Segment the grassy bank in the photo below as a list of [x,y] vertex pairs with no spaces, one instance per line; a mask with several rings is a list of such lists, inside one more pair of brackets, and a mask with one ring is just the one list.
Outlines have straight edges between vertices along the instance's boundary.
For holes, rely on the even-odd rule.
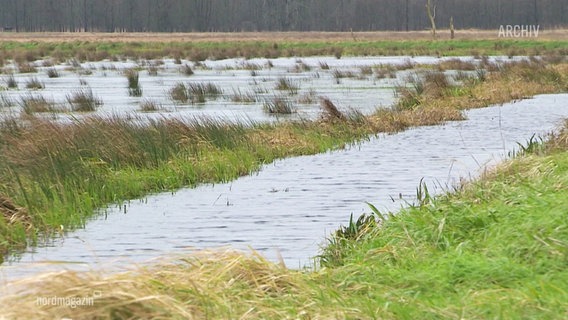
[[[367,224],[350,229],[339,230],[322,256],[325,267],[315,271],[295,271],[266,261],[255,255],[245,255],[232,252],[204,252],[128,273],[106,277],[100,274],[67,272],[19,281],[13,288],[23,290],[19,294],[0,300],[0,313],[11,319],[48,319],[66,317],[77,319],[127,319],[131,318],[184,319],[346,319],[564,319],[568,314],[568,223],[565,215],[568,205],[568,121],[566,126],[545,145],[532,142],[526,146],[524,154],[502,165],[476,182],[470,183],[457,192],[434,199],[423,195],[421,204],[403,211],[383,222],[377,213]],[[42,305],[42,298],[59,297],[69,302],[58,305]],[[68,306],[82,298],[91,298],[96,291],[97,297],[73,308]]]
[[320,120],[265,124],[231,124],[209,119],[150,120],[143,118],[88,118],[64,124],[33,116],[0,122],[0,251],[5,252],[25,247],[28,239],[35,240],[39,236],[80,227],[94,214],[95,210],[109,204],[140,197],[150,193],[210,182],[228,181],[259,169],[261,165],[283,157],[318,153],[350,144],[380,132],[396,132],[412,126],[433,125],[447,121],[464,119],[461,110],[514,100],[540,93],[560,92],[568,89],[567,64],[547,65],[538,61],[511,63],[496,71],[466,79],[461,86],[451,85],[436,73],[415,83],[412,88],[401,88],[401,101],[398,105],[367,117],[356,113],[342,114],[336,110],[331,101],[322,100],[324,112]]
[[73,39],[66,41],[22,41],[10,40],[0,41],[0,63],[14,60],[20,63],[49,58],[62,62],[72,59],[80,61],[98,61],[106,59],[118,60],[127,58],[136,59],[161,59],[165,57],[195,61],[201,61],[207,59],[222,59],[238,57],[251,58],[270,58],[300,56],[376,56],[384,55],[391,56],[407,55],[412,56],[465,56],[502,55],[506,56],[525,55],[541,55],[560,56],[568,54],[568,39],[547,40],[531,39],[484,39],[480,40],[470,39],[433,41],[429,39],[384,40],[379,37],[375,39],[365,37],[359,41],[355,36],[331,40],[323,38],[307,40],[300,37],[291,39],[283,38],[264,38],[256,40],[247,38],[230,37],[224,41],[201,39],[197,41],[166,41],[149,41],[142,38],[138,41],[122,41],[104,40],[88,41]]

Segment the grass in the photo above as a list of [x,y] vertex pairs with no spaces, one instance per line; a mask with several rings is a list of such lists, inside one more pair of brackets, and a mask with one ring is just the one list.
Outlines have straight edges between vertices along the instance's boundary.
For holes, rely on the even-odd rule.
[[13,74],[9,74],[8,76],[3,79],[6,84],[8,88],[13,89],[17,89],[18,87],[18,83]]
[[239,103],[254,103],[257,101],[257,97],[258,95],[253,92],[243,92],[239,89],[237,90],[233,89],[233,93],[229,97],[232,102]]
[[20,106],[24,112],[29,115],[32,115],[36,113],[43,113],[54,112],[57,110],[55,102],[48,100],[44,96],[40,95],[36,95],[29,93],[21,97],[19,103]]
[[[540,147],[502,165],[479,180],[465,185],[457,192],[433,199],[423,195],[421,203],[386,218],[371,205],[369,214],[339,231],[322,253],[322,267],[314,270],[291,270],[280,264],[269,262],[256,253],[246,254],[229,251],[197,252],[125,273],[107,276],[95,272],[79,273],[68,271],[25,279],[12,283],[10,295],[1,298],[0,313],[9,318],[35,318],[72,317],[76,319],[98,319],[158,318],[181,319],[218,318],[278,319],[292,318],[327,319],[564,319],[567,313],[568,283],[567,261],[568,255],[568,226],[565,214],[568,201],[564,191],[568,186],[568,127]],[[37,305],[38,297],[89,298],[96,291],[101,293],[91,304],[72,308],[62,305]]]
[[[21,39],[10,40],[11,35],[6,36],[0,47],[6,59],[13,59],[24,55],[26,61],[35,61],[46,56],[55,57],[59,60],[74,59],[81,61],[100,61],[109,57],[127,57],[135,60],[146,59],[160,59],[165,56],[178,57],[185,57],[193,61],[202,61],[208,58],[221,59],[230,57],[257,58],[271,58],[291,56],[301,57],[310,56],[334,56],[339,58],[343,56],[394,55],[418,56],[422,55],[441,56],[526,55],[539,55],[566,56],[568,44],[565,36],[547,40],[544,36],[539,39],[484,39],[466,38],[451,40],[430,41],[429,37],[412,37],[412,33],[403,33],[398,37],[373,37],[374,32],[359,36],[357,41],[346,33],[330,39],[331,33],[322,33],[316,36],[312,33],[288,33],[283,36],[268,33],[264,35],[252,34],[208,34],[204,35],[194,34],[185,35],[186,40],[176,39],[175,35],[158,39],[147,34],[133,35],[124,35],[124,40],[95,39],[89,41],[90,36],[77,38],[72,35],[60,34],[40,41]],[[197,41],[186,41],[192,37],[203,37]],[[126,38],[130,36],[139,38],[133,41]],[[251,35],[259,38],[250,39]],[[105,36],[93,35],[100,38]]]
[[276,90],[285,91],[289,91],[291,95],[292,94],[297,94],[298,90],[299,90],[299,86],[292,81],[291,79],[284,77],[279,77],[276,82],[275,88]]
[[191,82],[186,85],[182,82],[178,83],[172,88],[168,92],[170,97],[174,102],[181,103],[205,103],[208,98],[214,99],[223,94],[222,88],[210,82],[206,83],[201,83]]
[[270,114],[291,114],[296,112],[296,111],[292,104],[290,100],[285,97],[281,96],[276,96],[268,100],[263,103],[263,107],[265,111]]
[[72,110],[78,112],[91,112],[95,111],[99,106],[103,105],[103,101],[94,95],[91,88],[83,88],[75,91],[67,96],[67,100],[70,105]]
[[13,107],[15,104],[13,100],[7,95],[4,92],[0,91],[0,109],[4,109]]
[[139,97],[142,96],[142,89],[139,82],[139,73],[137,70],[133,69],[128,69],[126,70],[125,70],[124,74],[127,79],[128,83],[128,88],[129,96],[135,97]]
[[36,90],[40,90],[45,88],[45,87],[44,83],[39,80],[35,77],[33,77],[29,79],[28,80],[26,83],[26,88]]
[[189,95],[186,87],[185,84],[181,83],[178,83],[168,91],[169,96],[172,101],[178,103],[187,103],[189,100]]
[[47,74],[49,78],[56,78],[60,77],[60,75],[56,68],[48,68],[46,71]]
[[154,112],[159,111],[163,109],[163,106],[159,103],[153,100],[148,99],[144,99],[140,104],[140,111],[145,112]]

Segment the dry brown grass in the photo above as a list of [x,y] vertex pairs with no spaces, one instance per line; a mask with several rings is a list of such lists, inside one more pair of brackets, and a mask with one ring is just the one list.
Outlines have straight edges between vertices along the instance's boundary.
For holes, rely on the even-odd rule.
[[[3,316],[9,319],[59,319],[63,318],[82,319],[181,319],[230,318],[280,318],[286,313],[273,308],[275,301],[287,295],[289,301],[306,286],[304,278],[299,277],[300,272],[286,269],[284,265],[272,263],[255,253],[249,255],[232,251],[205,251],[170,260],[148,268],[140,268],[135,271],[108,276],[104,276],[99,273],[78,273],[70,271],[53,273],[13,282],[6,289],[10,294],[0,298],[0,310]],[[64,302],[45,305],[41,303],[42,299],[53,297],[68,299],[63,301],[79,301],[83,298],[94,298],[83,303],[79,302],[75,308]]]
[[[35,33],[0,33],[0,41],[10,41],[27,42],[31,41],[48,42],[89,41],[94,42],[99,41],[122,42],[206,42],[247,41],[295,41],[299,42],[320,41],[387,40],[431,40],[431,35],[429,31],[413,31],[405,32],[383,31],[375,32],[253,32],[246,32],[226,33],[220,32],[202,33],[198,32],[194,33],[59,33],[55,32]],[[472,40],[498,39],[498,30],[483,30],[469,29],[467,30],[456,30],[456,40]],[[562,29],[541,30],[538,40],[568,40],[568,30]],[[450,39],[450,30],[438,30],[439,39]]]
[[17,223],[20,223],[28,230],[32,228],[32,225],[30,217],[27,213],[26,209],[18,206],[15,204],[13,202],[10,198],[0,195],[0,214],[9,225],[13,225]]

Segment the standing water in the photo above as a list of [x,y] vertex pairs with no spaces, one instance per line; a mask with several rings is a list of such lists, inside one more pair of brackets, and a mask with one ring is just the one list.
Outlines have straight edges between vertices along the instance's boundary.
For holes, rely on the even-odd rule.
[[0,269],[5,281],[40,271],[68,269],[118,269],[156,257],[193,248],[215,248],[225,246],[246,250],[250,247],[275,261],[280,255],[289,267],[300,267],[310,264],[329,234],[348,221],[350,213],[356,216],[369,211],[366,202],[370,202],[382,210],[396,211],[406,203],[412,202],[419,182],[422,178],[432,193],[440,193],[457,184],[461,178],[477,177],[481,171],[503,159],[534,134],[543,135],[553,130],[568,114],[568,94],[544,95],[516,103],[467,111],[468,120],[438,126],[422,127],[391,135],[382,135],[345,149],[316,155],[284,159],[265,166],[257,173],[225,184],[205,185],[192,189],[183,189],[176,192],[152,195],[142,200],[133,201],[125,208],[109,209],[82,229],[74,232],[45,246],[30,249],[15,261],[5,263]]

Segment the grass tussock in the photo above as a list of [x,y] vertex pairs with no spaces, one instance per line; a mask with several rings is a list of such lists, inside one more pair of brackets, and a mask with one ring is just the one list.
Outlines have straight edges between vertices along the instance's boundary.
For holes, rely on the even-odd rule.
[[229,97],[232,102],[239,103],[253,103],[257,102],[257,94],[253,92],[243,92],[239,89],[237,90],[233,90],[233,92]]
[[469,71],[473,71],[477,69],[478,65],[474,62],[470,61],[466,61],[458,58],[452,58],[454,59],[450,59],[443,61],[437,65],[437,69],[440,71],[454,70]]
[[295,94],[299,91],[299,86],[292,80],[288,78],[284,77],[281,77],[277,79],[275,87],[276,90],[285,91],[291,92],[289,93],[291,94]]
[[33,63],[20,63],[17,65],[19,73],[37,73],[38,71],[36,67]]
[[169,91],[169,95],[172,100],[177,103],[205,103],[209,99],[215,99],[219,96],[223,94],[222,88],[212,83],[191,83],[185,84],[180,82],[173,87]]
[[163,107],[160,103],[153,100],[148,99],[144,99],[140,104],[140,111],[145,112],[154,112],[159,111],[163,109]]
[[281,96],[276,96],[268,100],[263,103],[263,107],[265,111],[270,114],[291,114],[296,112],[296,111],[291,101],[285,97]]
[[127,79],[128,83],[128,90],[129,96],[134,97],[138,97],[142,96],[142,89],[139,80],[139,72],[135,69],[129,69],[124,71],[124,74]]
[[67,101],[70,105],[72,111],[81,112],[91,112],[95,111],[99,106],[103,105],[103,101],[99,98],[94,95],[91,88],[83,88],[75,91],[68,95],[67,96]]
[[24,113],[28,115],[32,115],[36,113],[45,113],[54,112],[58,111],[58,109],[55,102],[47,99],[42,95],[36,95],[29,93],[26,95],[21,96],[18,103],[24,112]]
[[38,90],[44,89],[45,87],[44,83],[35,77],[33,77],[29,79],[26,82],[26,87],[27,89]]
[[47,74],[49,78],[56,78],[60,77],[60,73],[54,68],[48,68],[46,71]]
[[3,79],[6,85],[9,89],[17,89],[18,87],[18,83],[13,74],[10,74]]

